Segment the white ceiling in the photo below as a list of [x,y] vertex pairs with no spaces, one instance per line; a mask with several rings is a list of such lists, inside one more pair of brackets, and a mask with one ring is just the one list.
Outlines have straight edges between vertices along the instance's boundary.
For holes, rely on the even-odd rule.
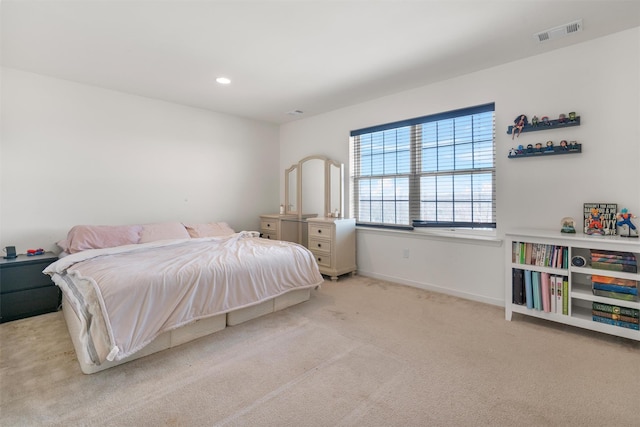
[[[631,28],[640,26],[640,1],[519,0],[327,1],[316,0],[280,1],[188,1],[2,0],[1,5],[1,64],[5,66],[177,103],[274,123],[284,123],[508,62]],[[577,20],[583,19],[583,30],[561,39],[540,43],[532,36],[536,33]],[[233,82],[226,87],[214,83],[217,76],[228,76]],[[286,113],[298,109],[304,111],[303,116],[292,116]]]

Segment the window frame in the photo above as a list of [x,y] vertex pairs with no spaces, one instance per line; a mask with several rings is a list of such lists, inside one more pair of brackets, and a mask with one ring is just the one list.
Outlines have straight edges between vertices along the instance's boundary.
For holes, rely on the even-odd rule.
[[[350,178],[351,182],[350,207],[358,226],[407,230],[418,228],[437,228],[481,230],[496,229],[496,165],[495,102],[475,106],[354,130],[350,134]],[[491,111],[491,160],[483,159],[490,166],[475,167],[476,154],[472,152],[471,167],[458,170],[455,166],[449,169],[428,171],[423,171],[422,154],[425,149],[422,142],[422,125],[467,117]],[[377,133],[403,129],[409,127],[410,166],[408,172],[385,173],[383,164],[382,173],[361,175],[362,167],[362,145],[359,139],[364,135],[373,135]],[[424,200],[421,194],[421,179],[426,176],[435,177],[450,177],[453,183],[456,176],[468,175],[471,182],[467,188],[471,194],[469,201],[456,201],[454,189],[451,201],[452,207],[451,213],[454,218],[456,204],[468,203],[470,207],[471,221],[440,220],[434,221],[423,219],[421,213]],[[384,192],[377,201],[381,207],[380,218],[383,222],[362,221],[360,217],[360,182],[387,179],[395,179],[408,177],[408,223],[384,222]],[[484,175],[485,182],[490,174],[491,186],[491,200],[485,199],[478,201],[474,200],[474,190],[473,177]],[[490,211],[485,210],[484,216],[490,215],[490,222],[473,221],[475,205],[480,206],[479,202],[490,207]],[[488,139],[476,141],[474,132],[469,142],[472,150],[482,142],[487,143]],[[385,156],[384,141],[376,154]],[[396,193],[394,199],[387,199],[395,204],[395,211],[397,212],[398,198]],[[452,148],[463,145],[454,140],[451,144]],[[374,156],[373,147],[373,138],[370,143],[372,151],[370,155]],[[443,203],[436,195],[435,204]],[[396,212],[394,221],[399,220]],[[484,153],[489,152],[487,146]],[[400,151],[396,149],[396,155]],[[374,168],[370,166],[372,172]]]

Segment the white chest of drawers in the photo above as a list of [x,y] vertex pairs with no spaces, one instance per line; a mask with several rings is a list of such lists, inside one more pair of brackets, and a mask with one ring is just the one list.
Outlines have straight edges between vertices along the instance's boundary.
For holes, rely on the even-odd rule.
[[307,218],[308,230],[308,248],[314,255],[319,267],[321,273],[330,276],[332,281],[337,281],[338,277],[343,274],[350,273],[355,274],[357,269],[356,262],[356,240],[355,219],[335,218]]

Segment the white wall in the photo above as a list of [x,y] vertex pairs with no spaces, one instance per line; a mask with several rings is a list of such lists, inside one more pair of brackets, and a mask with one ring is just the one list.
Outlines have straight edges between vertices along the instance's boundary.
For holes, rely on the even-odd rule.
[[[439,83],[408,91],[282,126],[280,132],[280,162],[281,170],[306,155],[323,154],[348,164],[348,140],[350,130],[491,102],[496,103],[497,189],[497,234],[500,239],[507,230],[520,226],[559,229],[561,219],[567,215],[580,219],[583,202],[612,202],[640,214],[640,77],[640,27],[627,31]],[[358,270],[363,274],[497,304],[504,302],[504,248],[493,242],[473,242],[468,240],[418,236],[414,233],[383,232],[376,230],[358,229]],[[523,134],[514,142],[505,130],[519,114],[556,117],[574,110],[581,116],[581,126],[559,130]],[[583,154],[537,158],[507,159],[510,147],[552,140],[557,143],[562,139],[575,140],[583,144]],[[409,249],[410,258],[402,258],[404,249]],[[284,192],[281,178],[281,198]]]
[[0,246],[15,245],[20,252],[39,247],[55,249],[54,243],[65,237],[69,228],[77,224],[126,224],[168,221],[226,221],[237,230],[259,228],[258,214],[266,212],[276,212],[278,207],[278,130],[276,126],[43,76],[5,68],[2,72],[2,105]]

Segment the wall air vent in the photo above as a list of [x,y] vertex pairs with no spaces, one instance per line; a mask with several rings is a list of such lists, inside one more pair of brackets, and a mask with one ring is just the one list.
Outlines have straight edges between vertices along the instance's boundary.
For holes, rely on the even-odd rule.
[[570,23],[540,32],[541,33],[534,34],[534,36],[538,42],[542,43],[547,41],[564,37],[577,32],[582,31],[583,24],[582,23],[582,19]]

